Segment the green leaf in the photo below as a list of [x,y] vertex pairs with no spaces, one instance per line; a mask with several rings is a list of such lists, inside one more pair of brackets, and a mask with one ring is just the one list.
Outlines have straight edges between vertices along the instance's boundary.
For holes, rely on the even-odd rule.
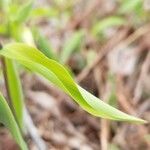
[[74,51],[78,49],[78,51],[81,45],[82,39],[83,41],[84,32],[82,31],[77,31],[79,32],[75,32],[72,36],[73,37],[69,38],[69,40],[65,42],[64,46],[60,55],[60,62],[62,63],[66,63],[70,56]]
[[5,35],[7,32],[7,30],[6,25],[0,24],[0,33],[1,35]]
[[137,8],[138,10],[142,8],[143,10],[142,6],[142,2],[143,4],[142,0],[125,0],[121,2],[121,5],[118,11],[123,14],[125,14],[129,13],[133,11],[136,11]]
[[0,92],[0,122],[4,124],[9,130],[16,141],[22,150],[28,150],[28,149],[22,137],[19,129],[11,111],[6,101]]
[[126,21],[122,18],[117,16],[110,16],[112,17],[108,17],[96,23],[93,27],[92,32],[94,35],[101,34],[105,31],[103,30],[105,30],[110,27],[119,26],[124,24],[125,22]]
[[43,36],[42,35],[39,31],[39,30],[35,28],[33,29],[33,33],[36,43],[37,47],[48,57],[52,59],[57,60],[57,57],[55,53],[54,52],[54,51],[45,37]]
[[4,46],[3,50],[0,51],[0,54],[11,59],[15,59],[16,60],[31,70],[36,72],[42,75],[52,83],[60,88],[69,95],[85,110],[91,114],[95,116],[118,121],[124,121],[140,123],[144,123],[147,122],[143,120],[129,115],[122,112],[105,103],[93,95],[88,92],[84,89],[75,83],[71,76],[63,66],[55,61],[48,58],[38,50],[36,48],[28,46],[29,45],[19,43],[15,43],[13,44],[9,44]]
[[39,8],[34,8],[31,13],[31,17],[33,18],[38,17],[43,17],[41,18],[46,17],[54,17],[58,15],[58,10],[54,8],[50,7],[37,7]]
[[20,24],[21,22],[22,24],[25,20],[26,22],[26,20],[29,16],[31,12],[33,5],[33,0],[31,0],[29,1],[22,6],[19,7],[19,9],[16,14],[14,21]]
[[14,111],[14,115],[15,115],[20,128],[21,128],[23,132],[24,131],[23,120],[24,105],[23,98],[22,88],[21,84],[15,63],[12,60],[5,58],[5,70],[6,80],[8,88],[9,96],[10,96],[11,104],[13,108],[11,109]]

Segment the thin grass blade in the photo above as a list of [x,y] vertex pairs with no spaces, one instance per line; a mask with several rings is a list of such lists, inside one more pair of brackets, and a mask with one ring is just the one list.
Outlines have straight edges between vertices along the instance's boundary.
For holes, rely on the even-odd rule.
[[27,146],[24,141],[22,137],[18,126],[9,107],[6,101],[0,92],[0,122],[6,126],[9,130],[14,138],[18,144],[20,146],[21,150],[28,150]]
[[11,100],[12,110],[14,110],[14,115],[15,115],[20,128],[22,129],[22,132],[24,130],[23,121],[24,103],[23,100],[23,96],[21,83],[20,81],[18,72],[16,66],[15,62],[12,62],[14,61],[7,58],[5,58],[5,70],[6,80],[8,88],[8,92]]
[[70,56],[74,51],[78,49],[79,51],[82,41],[83,41],[84,33],[83,31],[79,31],[75,32],[72,36],[73,37],[68,38],[70,39],[66,41],[63,48],[61,53],[60,56],[60,62],[64,64],[65,63],[66,63]]

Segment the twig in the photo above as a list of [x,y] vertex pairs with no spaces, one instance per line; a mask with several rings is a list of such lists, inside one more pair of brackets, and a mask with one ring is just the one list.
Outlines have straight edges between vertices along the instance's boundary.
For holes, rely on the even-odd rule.
[[26,126],[28,133],[32,139],[35,143],[38,149],[39,150],[47,150],[46,144],[45,144],[44,140],[41,140],[43,139],[39,136],[38,131],[34,124],[30,115],[27,109],[25,107],[25,112],[24,110],[25,116],[25,120]]
[[117,91],[117,93],[118,101],[122,108],[128,113],[134,115],[136,114],[135,110],[128,101],[125,95],[119,91]]
[[138,103],[140,99],[142,94],[142,90],[143,80],[145,78],[145,74],[146,74],[150,65],[150,51],[149,51],[144,62],[142,66],[141,71],[139,78],[135,87],[136,87],[134,91],[134,92],[133,102],[136,104]]
[[132,101],[130,99],[129,101],[129,96],[127,96],[127,95],[124,89],[125,89],[123,85],[123,80],[122,76],[118,75],[117,77],[117,81],[118,85],[117,83],[117,89],[116,93],[117,95],[118,101],[120,105],[123,109],[125,111],[130,114],[135,115],[136,115],[136,111],[133,106],[130,102]]
[[[101,119],[100,124],[100,131],[99,135],[101,146],[101,150],[108,150],[108,147],[109,143],[108,143],[110,132],[110,121],[105,119]],[[100,93],[102,93],[104,92],[101,92],[102,86],[101,87],[102,83],[101,85],[100,73],[101,75],[100,67],[98,68],[99,67],[95,67],[94,70],[94,75],[98,91],[99,95],[100,98]],[[108,98],[104,98],[105,100]]]
[[101,125],[100,127],[101,129],[100,137],[101,145],[101,150],[108,150],[108,144],[109,146],[108,139],[109,141],[109,136],[110,132],[109,134],[110,130],[109,132],[110,128],[110,121],[109,121],[105,119],[101,119],[101,123],[100,121]]

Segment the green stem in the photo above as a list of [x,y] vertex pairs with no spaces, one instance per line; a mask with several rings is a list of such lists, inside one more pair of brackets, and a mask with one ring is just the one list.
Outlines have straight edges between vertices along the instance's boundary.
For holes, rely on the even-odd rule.
[[8,80],[7,76],[7,72],[6,69],[7,71],[6,67],[5,58],[3,57],[1,57],[2,68],[3,72],[4,80],[7,93],[7,98],[8,96],[7,100],[8,98],[8,103],[11,109],[15,119],[22,134],[23,136],[22,130],[19,124],[19,122],[16,115],[15,110],[14,106],[13,108],[13,103],[12,102],[9,88],[9,84],[7,78]]

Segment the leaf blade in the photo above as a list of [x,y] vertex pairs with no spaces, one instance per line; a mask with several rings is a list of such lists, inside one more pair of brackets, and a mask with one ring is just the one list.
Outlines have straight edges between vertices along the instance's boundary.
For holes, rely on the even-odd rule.
[[8,86],[8,90],[11,101],[12,106],[19,126],[22,130],[22,131],[24,130],[23,125],[24,124],[23,121],[24,104],[23,100],[23,96],[21,84],[19,77],[19,74],[18,74],[15,62],[14,62],[11,60],[7,58],[4,59],[5,63],[5,69],[6,75],[5,73],[7,85]]
[[103,33],[104,31],[105,30],[110,27],[119,26],[123,25],[124,23],[125,25],[125,20],[122,18],[118,16],[110,16],[112,17],[108,17],[100,21],[93,26],[92,31],[93,34],[96,35]]
[[145,121],[141,119],[128,115],[110,106],[97,98],[76,84],[72,78],[63,66],[55,61],[47,58],[47,57],[35,48],[28,46],[24,44],[14,43],[15,44],[10,44],[6,45],[2,51],[1,50],[0,54],[15,60],[19,61],[19,62],[32,70],[37,72],[45,77],[51,82],[56,85],[73,98],[83,109],[92,114],[95,116],[101,117],[118,121],[126,121],[140,123],[145,123]]
[[10,109],[6,101],[0,92],[0,122],[4,124],[9,130],[16,141],[22,150],[28,150],[28,149],[22,137],[16,122]]
[[66,63],[70,56],[76,49],[80,47],[84,36],[84,31],[80,30],[82,31],[78,31],[73,34],[72,37],[68,38],[70,39],[66,41],[63,48],[61,53],[60,56],[60,62],[64,64],[65,63]]
[[29,16],[32,10],[33,5],[33,1],[35,0],[29,0],[29,1],[19,8],[18,12],[17,12],[15,17],[14,20],[15,22],[19,23],[19,24],[24,22]]

